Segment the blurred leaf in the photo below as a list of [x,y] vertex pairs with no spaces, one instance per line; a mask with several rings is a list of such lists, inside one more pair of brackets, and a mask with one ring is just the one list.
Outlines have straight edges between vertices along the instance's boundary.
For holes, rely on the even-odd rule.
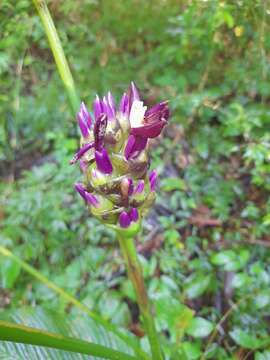
[[264,347],[270,343],[270,341],[268,337],[262,338],[257,337],[255,334],[252,334],[238,328],[235,328],[234,330],[229,333],[232,338],[236,343],[244,348],[249,349],[253,349],[251,350],[257,349],[261,347]]
[[207,289],[210,283],[211,277],[212,276],[208,275],[196,273],[192,278],[185,286],[185,290],[187,297],[191,299],[196,298],[202,295]]
[[181,350],[182,348],[186,360],[195,360],[200,358],[201,354],[200,348],[199,344],[190,342],[183,342],[181,345]]
[[160,297],[155,301],[157,316],[157,321],[161,330],[169,330],[172,335],[175,334],[174,338],[180,340],[184,334],[187,328],[189,327],[193,317],[193,311],[186,306],[182,304],[176,299],[172,298],[168,299],[167,297]]
[[172,178],[174,177],[170,178],[162,179],[161,184],[161,189],[164,191],[168,192],[176,190],[180,190],[185,191],[186,189],[186,185],[184,181],[180,178]]
[[196,338],[202,338],[206,337],[212,332],[213,328],[213,324],[209,321],[200,317],[195,317],[197,318],[192,319],[191,323],[188,328],[187,330],[187,334],[192,336]]
[[216,265],[220,265],[224,266],[225,270],[228,271],[235,271],[241,269],[247,262],[249,260],[250,254],[248,249],[242,249],[237,253],[233,250],[225,250],[213,255],[211,258],[212,263]]
[[20,273],[21,267],[20,269],[20,265],[16,263],[9,259],[2,259],[0,262],[1,267],[0,269],[1,273],[2,287],[5,288],[11,288],[13,287],[16,280]]
[[263,352],[256,352],[255,355],[255,360],[270,360],[270,351],[267,350]]

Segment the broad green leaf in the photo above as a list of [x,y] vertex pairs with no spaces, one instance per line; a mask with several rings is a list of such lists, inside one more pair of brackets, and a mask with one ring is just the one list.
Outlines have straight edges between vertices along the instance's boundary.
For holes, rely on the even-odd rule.
[[[8,320],[16,323],[54,333],[75,338],[94,343],[101,346],[132,355],[134,354],[134,350],[116,336],[109,332],[101,325],[97,323],[92,319],[82,316],[77,316],[75,317],[71,315],[63,316],[50,311],[46,311],[40,308],[24,308],[5,316],[1,315],[1,319]],[[34,346],[2,341],[0,344],[0,351],[10,354],[14,353],[19,355],[21,353],[25,354],[24,359],[44,359],[48,360],[75,359],[84,359],[85,355],[76,355],[68,353],[63,353],[63,351],[44,348],[39,348]],[[0,333],[0,339],[5,339],[5,333]]]
[[235,329],[229,333],[232,338],[236,343],[244,348],[253,350],[258,349],[267,345],[270,343],[270,339],[268,338],[260,338],[253,334],[248,333],[245,331],[237,328]]
[[[119,359],[128,360],[136,360],[136,358],[127,354],[116,351],[108,347],[106,347],[90,342],[85,341],[72,337],[63,336],[59,334],[46,331],[9,322],[0,321],[0,339],[4,342],[9,341],[20,346],[24,346],[22,344],[28,344],[37,346],[37,349],[49,348],[62,350],[74,353],[84,354],[97,356],[104,359],[119,360]],[[45,354],[44,359],[49,357]],[[30,354],[26,357],[29,358]]]
[[111,324],[98,315],[94,313],[86,306],[61,288],[57,286],[48,279],[42,274],[34,268],[22,260],[6,248],[0,245],[0,254],[5,257],[9,260],[15,263],[34,277],[39,281],[44,284],[68,302],[75,306],[92,319],[102,326],[108,331],[115,335],[121,339],[131,347],[143,358],[146,357],[145,353],[140,350],[137,342],[135,338],[130,334],[128,335],[123,331],[112,324]]
[[188,334],[196,338],[202,338],[206,337],[212,332],[213,328],[213,324],[209,321],[200,317],[193,318],[187,330],[187,334]]

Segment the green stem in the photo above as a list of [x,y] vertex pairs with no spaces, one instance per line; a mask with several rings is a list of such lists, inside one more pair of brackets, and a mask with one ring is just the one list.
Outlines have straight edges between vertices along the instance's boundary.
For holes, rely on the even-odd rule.
[[121,249],[124,256],[130,280],[131,280],[136,293],[138,303],[143,319],[145,330],[148,336],[152,354],[152,358],[155,360],[163,360],[163,357],[157,332],[155,326],[154,320],[154,316],[151,310],[151,305],[148,298],[147,293],[144,282],[141,266],[137,255],[137,251],[132,237],[124,236],[118,232],[118,236],[120,244]]
[[56,29],[51,16],[45,0],[32,0],[37,10],[43,24],[54,58],[61,78],[63,82],[67,92],[73,112],[76,114],[79,108],[80,101],[76,91],[72,75],[66,58]]
[[0,321],[0,341],[8,341],[47,347],[78,353],[96,356],[106,359],[115,360],[137,360],[134,356],[108,348],[104,346],[70,337],[66,337],[61,335],[34,328],[29,327],[8,322]]

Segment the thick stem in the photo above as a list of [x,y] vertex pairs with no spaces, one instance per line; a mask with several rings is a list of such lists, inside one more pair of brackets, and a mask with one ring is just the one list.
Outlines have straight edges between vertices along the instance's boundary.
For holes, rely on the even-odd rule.
[[130,280],[131,280],[136,293],[138,305],[143,318],[145,330],[148,336],[152,354],[152,358],[155,360],[163,360],[163,356],[161,350],[160,343],[155,326],[154,320],[154,316],[151,310],[151,305],[148,298],[147,293],[144,282],[141,266],[139,262],[135,245],[132,237],[125,237],[119,233],[119,240],[120,244],[125,260]]
[[76,114],[79,108],[80,101],[76,91],[72,75],[66,58],[59,38],[51,16],[47,6],[45,0],[32,0],[37,10],[43,24],[54,58],[61,78],[63,82],[67,92],[73,112]]

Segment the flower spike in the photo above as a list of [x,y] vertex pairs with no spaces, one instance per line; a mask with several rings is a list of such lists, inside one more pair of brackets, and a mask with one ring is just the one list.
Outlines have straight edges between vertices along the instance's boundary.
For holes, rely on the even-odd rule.
[[104,223],[112,225],[122,231],[138,231],[142,215],[149,209],[154,201],[158,176],[156,169],[148,173],[149,163],[149,139],[159,136],[163,128],[167,125],[169,117],[169,109],[167,100],[160,102],[148,109],[140,98],[139,93],[134,83],[131,82],[128,91],[124,93],[117,108],[113,96],[110,90],[105,97],[96,96],[93,105],[95,121],[93,121],[84,103],[81,104],[77,117],[78,124],[81,131],[81,147],[70,162],[72,164],[78,161],[84,177],[84,185],[80,183],[75,184],[75,189],[85,201],[92,214]]

